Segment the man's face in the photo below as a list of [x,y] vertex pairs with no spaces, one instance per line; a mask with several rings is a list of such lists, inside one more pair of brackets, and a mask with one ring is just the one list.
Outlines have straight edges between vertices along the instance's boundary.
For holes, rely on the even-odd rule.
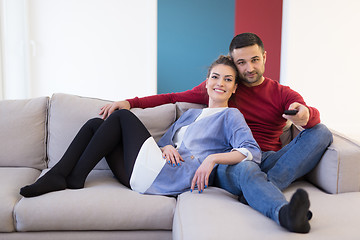
[[253,45],[251,46],[235,49],[232,51],[231,55],[234,60],[235,65],[236,65],[239,72],[240,79],[245,85],[250,87],[260,85],[264,80],[263,76],[265,69],[266,56],[266,52],[263,53],[261,48],[257,45]]

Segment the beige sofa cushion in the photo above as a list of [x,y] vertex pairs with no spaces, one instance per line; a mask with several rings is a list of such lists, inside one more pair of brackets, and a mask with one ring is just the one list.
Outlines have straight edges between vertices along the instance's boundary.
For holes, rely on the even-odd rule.
[[20,188],[24,186],[33,182],[39,175],[41,171],[31,168],[21,168],[17,167],[15,168],[5,167],[1,167],[0,170],[0,225],[0,232],[10,232],[15,231],[14,221],[13,216],[13,210],[15,205],[21,197],[19,193]]
[[177,119],[185,112],[189,109],[191,108],[200,109],[207,107],[206,105],[200,104],[191,103],[183,102],[176,102],[176,111]]
[[38,197],[21,199],[14,211],[18,231],[85,230],[170,230],[172,227],[172,222],[174,211],[176,204],[176,199],[171,197],[148,195],[143,195],[126,188],[117,181],[109,170],[94,170],[90,174],[83,189],[77,190],[66,190],[45,194]]
[[46,132],[47,110],[49,98],[47,96],[38,98],[23,100],[8,100],[0,101],[0,166],[5,167],[31,167],[43,170],[46,166]]
[[[48,149],[49,167],[53,166],[58,162],[81,127],[89,118],[99,117],[100,108],[110,102],[103,100],[77,96],[66,94],[54,94],[51,99],[49,114],[49,118]],[[155,139],[159,140],[160,138],[175,120],[176,114],[175,104],[168,104],[157,107],[145,109],[132,109],[131,111],[135,113],[144,124]],[[108,166],[104,159],[94,168],[97,169],[108,169]]]
[[289,232],[270,219],[248,206],[240,203],[235,196],[221,189],[211,187],[207,189],[201,194],[188,192],[179,196],[173,224],[173,239],[177,240],[194,239],[198,240],[219,239],[225,239],[229,240],[236,239],[257,240],[261,239],[272,240],[293,240],[297,239],[312,240],[326,239],[327,240],[350,239],[357,239],[360,235],[360,231],[358,226],[360,221],[360,208],[358,207],[360,200],[360,192],[339,194],[335,195],[327,194],[307,182],[296,182],[285,190],[285,195],[288,200],[297,188],[303,188],[308,192],[311,204],[310,208],[314,215],[310,222],[311,226],[311,230],[309,234],[298,234]]
[[358,192],[360,191],[360,145],[356,142],[337,132],[331,130],[333,134],[333,143],[328,148],[321,160],[314,170],[307,175],[307,179],[314,184],[329,193],[333,193]]
[[[306,179],[315,185],[327,192],[333,194],[349,192],[360,192],[360,144],[344,135],[331,129],[330,130],[333,135],[333,143],[328,147],[319,163],[310,173],[306,175]],[[284,128],[284,132],[281,137],[283,145],[287,144],[304,129],[293,124],[288,124]]]

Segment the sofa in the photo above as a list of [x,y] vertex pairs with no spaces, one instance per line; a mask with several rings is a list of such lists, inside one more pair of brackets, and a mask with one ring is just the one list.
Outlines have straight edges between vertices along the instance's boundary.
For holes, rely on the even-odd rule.
[[[87,239],[156,239],[195,240],[224,239],[282,239],[286,240],[299,239],[347,239],[360,239],[360,147],[358,143],[332,130],[334,140],[315,169],[305,177],[295,182],[283,192],[288,199],[298,187],[305,189],[309,194],[313,216],[310,222],[312,228],[309,234],[299,234],[289,232],[250,207],[239,202],[236,196],[216,187],[210,187],[200,194],[196,192],[186,192],[176,197],[142,195],[123,186],[114,178],[103,158],[90,174],[83,189],[58,191],[31,198],[23,198],[19,193],[20,188],[33,182],[55,164],[60,158],[81,126],[90,118],[97,117],[101,107],[110,101],[66,94],[58,93],[51,97],[44,97],[22,100],[4,100],[0,102],[0,239],[37,239]],[[178,117],[189,108],[203,108],[202,104],[176,103],[145,109],[132,109],[149,130],[157,141]],[[288,142],[300,131],[297,127],[289,124],[285,128],[282,137],[283,145]]]

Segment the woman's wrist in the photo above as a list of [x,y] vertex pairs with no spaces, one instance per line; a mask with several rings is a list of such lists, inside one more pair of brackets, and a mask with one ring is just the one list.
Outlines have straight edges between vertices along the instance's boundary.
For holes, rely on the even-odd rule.
[[217,164],[218,163],[217,160],[218,159],[217,156],[219,154],[212,154],[208,156],[205,160],[206,161],[213,164]]

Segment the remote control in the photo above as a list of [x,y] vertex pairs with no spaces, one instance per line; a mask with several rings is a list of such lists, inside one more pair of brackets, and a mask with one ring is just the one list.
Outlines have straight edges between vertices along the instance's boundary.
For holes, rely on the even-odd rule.
[[286,115],[296,115],[298,112],[298,110],[296,109],[292,110],[285,110],[284,113]]

